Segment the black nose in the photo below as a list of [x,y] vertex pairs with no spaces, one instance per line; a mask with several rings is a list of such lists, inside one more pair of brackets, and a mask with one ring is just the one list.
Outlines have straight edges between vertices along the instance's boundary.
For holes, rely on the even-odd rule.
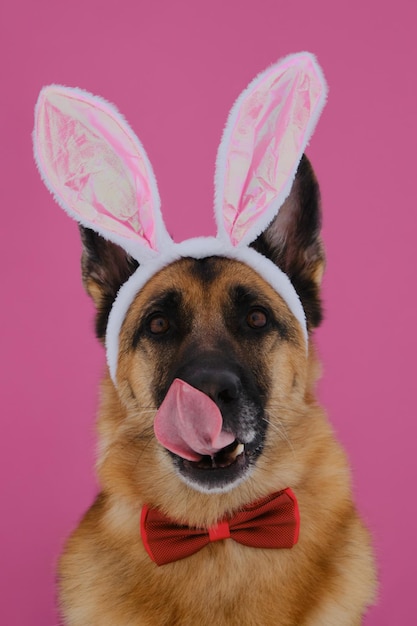
[[206,368],[198,366],[192,371],[184,371],[178,374],[178,377],[184,380],[210,397],[219,406],[229,403],[238,398],[241,387],[240,379],[235,373],[227,369],[219,368]]

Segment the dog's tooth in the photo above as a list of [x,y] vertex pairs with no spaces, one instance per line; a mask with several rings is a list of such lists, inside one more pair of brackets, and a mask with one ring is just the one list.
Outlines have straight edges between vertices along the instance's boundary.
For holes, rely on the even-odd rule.
[[236,446],[236,447],[231,453],[232,458],[235,459],[239,456],[244,452],[244,444],[240,443]]

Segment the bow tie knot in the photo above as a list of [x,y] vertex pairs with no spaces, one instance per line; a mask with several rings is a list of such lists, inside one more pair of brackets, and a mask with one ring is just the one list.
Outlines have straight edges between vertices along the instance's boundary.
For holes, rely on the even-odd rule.
[[157,509],[151,509],[145,505],[142,510],[141,521],[141,535],[144,546],[150,557],[158,566],[185,558],[200,550],[210,543],[231,538],[242,545],[267,549],[272,548],[279,549],[291,548],[298,541],[299,527],[299,518],[298,503],[291,489],[287,488],[259,500],[241,509],[231,517],[222,520],[207,529],[195,528],[176,524]]

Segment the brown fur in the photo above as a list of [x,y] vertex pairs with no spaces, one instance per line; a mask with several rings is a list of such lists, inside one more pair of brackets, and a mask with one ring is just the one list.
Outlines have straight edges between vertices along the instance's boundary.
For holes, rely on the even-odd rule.
[[[363,613],[374,597],[375,575],[369,537],[353,505],[347,460],[313,394],[319,369],[311,338],[307,358],[302,334],[283,300],[251,269],[237,261],[215,258],[204,261],[181,259],[161,271],[148,282],[133,302],[121,331],[117,390],[108,376],[102,383],[98,428],[99,436],[98,472],[101,492],[67,543],[59,568],[60,602],[66,626],[192,626],[352,626],[360,624]],[[204,355],[224,353],[226,359],[231,356],[251,371],[264,406],[267,423],[263,450],[248,478],[226,493],[202,493],[185,484],[174,470],[171,456],[157,441],[153,433],[153,417],[176,371],[196,351]],[[230,540],[217,542],[184,560],[159,567],[152,562],[142,546],[139,529],[140,510],[144,503],[158,508],[180,523],[206,527],[251,501],[289,486],[299,501],[301,524],[299,543],[290,550],[263,550],[245,547]],[[146,332],[146,320],[153,306],[168,289],[182,296],[176,309],[177,339],[160,341]],[[271,312],[280,325],[253,335],[239,318],[233,296],[236,285],[258,295],[256,304]],[[304,274],[316,295],[324,264],[319,239]],[[100,311],[105,278],[99,281],[84,257],[84,280]],[[310,328],[317,317],[308,319]]]

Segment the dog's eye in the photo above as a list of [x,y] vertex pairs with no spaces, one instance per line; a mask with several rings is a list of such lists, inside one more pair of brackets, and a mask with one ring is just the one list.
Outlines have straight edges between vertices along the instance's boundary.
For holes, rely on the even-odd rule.
[[170,324],[169,319],[165,316],[161,314],[156,314],[152,316],[148,323],[150,332],[153,334],[163,334],[167,332],[170,328]]
[[268,318],[266,313],[263,309],[257,308],[252,308],[248,313],[246,317],[246,321],[248,325],[252,328],[256,329],[265,327],[268,322]]

